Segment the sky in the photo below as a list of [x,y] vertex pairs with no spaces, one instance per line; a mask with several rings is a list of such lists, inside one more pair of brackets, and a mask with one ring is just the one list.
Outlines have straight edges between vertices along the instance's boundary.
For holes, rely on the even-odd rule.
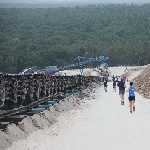
[[131,2],[136,3],[150,3],[150,0],[0,0],[0,3],[35,3],[33,4],[38,3],[65,3],[63,2],[68,3],[66,2],[73,3],[133,3]]

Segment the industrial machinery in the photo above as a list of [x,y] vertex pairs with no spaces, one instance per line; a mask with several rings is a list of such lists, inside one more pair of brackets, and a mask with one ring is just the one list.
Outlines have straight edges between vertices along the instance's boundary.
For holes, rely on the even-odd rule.
[[[20,118],[14,118],[14,116],[17,117],[19,113],[19,115],[29,115],[41,112],[45,109],[57,103],[64,98],[72,94],[75,94],[88,87],[90,83],[94,82],[98,84],[102,83],[102,78],[109,76],[108,68],[108,64],[106,62],[109,58],[104,56],[100,56],[96,58],[87,58],[79,56],[72,61],[69,65],[58,68],[55,66],[48,66],[43,69],[37,70],[34,66],[24,70],[18,74],[0,74],[0,129],[4,128],[12,121],[16,122],[20,120]],[[84,69],[93,64],[93,65],[97,64],[97,70],[101,70],[101,76],[84,76],[83,73]],[[81,75],[73,76],[56,76],[55,73],[61,71],[70,69],[80,69]],[[6,122],[6,124],[1,124],[1,122]]]
[[106,56],[99,56],[95,58],[88,58],[80,56],[77,56],[77,57],[73,59],[73,60],[69,65],[57,68],[57,66],[50,66],[43,68],[45,69],[36,70],[35,67],[33,69],[32,67],[27,69],[25,69],[21,72],[19,73],[20,75],[37,74],[50,74],[52,75],[56,73],[57,72],[70,69],[80,69],[80,74],[83,75],[83,72],[84,68],[88,67],[89,63],[91,66],[92,62],[93,64],[97,64],[97,69],[101,71],[101,75],[105,77],[108,77],[109,75],[108,63],[107,65],[106,61],[110,59]]

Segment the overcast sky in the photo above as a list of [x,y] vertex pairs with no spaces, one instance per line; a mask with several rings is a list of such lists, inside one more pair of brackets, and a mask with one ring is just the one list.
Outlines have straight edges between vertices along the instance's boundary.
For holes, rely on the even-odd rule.
[[0,3],[60,3],[64,2],[67,3],[65,2],[77,3],[82,2],[82,3],[86,2],[87,4],[87,2],[92,3],[133,3],[131,2],[136,3],[150,3],[150,0],[0,0]]

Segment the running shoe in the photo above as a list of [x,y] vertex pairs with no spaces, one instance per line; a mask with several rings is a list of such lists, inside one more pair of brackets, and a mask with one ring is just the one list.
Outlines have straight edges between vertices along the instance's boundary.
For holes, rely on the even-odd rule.
[[121,101],[121,105],[124,105],[124,101]]
[[135,106],[133,106],[133,111],[135,111]]
[[132,111],[129,112],[132,113]]

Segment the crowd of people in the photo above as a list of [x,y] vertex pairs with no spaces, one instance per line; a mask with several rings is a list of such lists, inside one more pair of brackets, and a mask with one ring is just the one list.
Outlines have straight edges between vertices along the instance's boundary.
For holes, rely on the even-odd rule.
[[[129,81],[125,78],[127,77],[115,76],[113,74],[112,79],[113,92],[117,92],[116,91],[117,86],[119,89],[119,94],[121,102],[121,105],[124,105],[124,98],[125,92],[128,92],[128,97],[129,103],[130,113],[134,112],[135,110],[135,87],[133,86],[133,82],[130,82],[130,85],[127,89],[125,82],[126,84],[126,80]],[[108,80],[107,78],[103,78],[103,83],[105,92],[107,92]]]

